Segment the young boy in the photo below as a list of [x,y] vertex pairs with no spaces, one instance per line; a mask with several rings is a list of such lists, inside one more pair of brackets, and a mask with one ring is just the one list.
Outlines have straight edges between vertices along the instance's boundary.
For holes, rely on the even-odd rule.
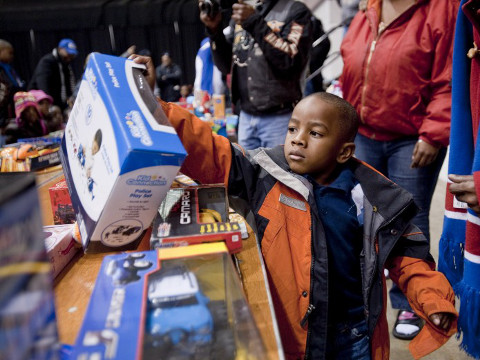
[[102,142],[102,132],[99,128],[95,134],[90,148],[85,149],[82,144],[80,144],[77,155],[81,168],[85,170],[85,174],[87,181],[87,187],[89,192],[91,196],[92,201],[95,197],[93,191],[94,184],[96,183],[92,177],[92,171],[94,163],[94,155],[97,154],[100,149]]
[[[207,125],[176,105],[162,102],[162,106],[189,154],[182,167],[182,172],[204,183],[226,183],[230,196],[243,200],[251,212],[265,262],[277,320],[286,358],[337,359],[389,359],[389,339],[386,315],[386,293],[384,267],[390,269],[390,276],[406,294],[413,308],[426,322],[422,331],[409,345],[415,359],[425,355],[443,345],[455,331],[457,314],[454,305],[454,293],[444,275],[434,270],[435,264],[428,251],[428,243],[422,234],[410,221],[416,210],[412,196],[369,166],[353,158],[355,146],[353,142],[358,125],[356,110],[341,98],[325,93],[316,93],[300,101],[293,111],[284,145],[271,149],[261,148],[247,152],[220,136],[216,136]],[[148,76],[154,73],[150,60],[133,56],[136,62],[146,63]]]

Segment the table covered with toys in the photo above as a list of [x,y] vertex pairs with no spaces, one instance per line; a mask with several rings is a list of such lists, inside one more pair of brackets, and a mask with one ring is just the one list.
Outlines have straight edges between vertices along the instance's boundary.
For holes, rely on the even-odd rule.
[[0,293],[0,352],[8,358],[56,358],[77,359],[150,359],[156,358],[209,359],[282,359],[283,355],[261,255],[255,234],[243,218],[229,207],[227,188],[222,184],[198,184],[179,172],[186,153],[175,133],[158,121],[158,109],[144,106],[148,101],[139,86],[142,82],[141,68],[124,59],[93,53],[87,65],[77,101],[63,134],[56,134],[49,139],[34,139],[28,144],[15,144],[1,151],[2,166],[0,207],[14,210],[1,212]]

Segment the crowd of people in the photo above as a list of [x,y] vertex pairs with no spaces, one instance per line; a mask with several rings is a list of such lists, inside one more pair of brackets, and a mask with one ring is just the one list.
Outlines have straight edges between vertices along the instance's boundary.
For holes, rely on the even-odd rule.
[[[412,340],[410,350],[416,359],[442,346],[457,329],[454,288],[466,297],[461,309],[458,330],[464,332],[463,348],[474,356],[480,357],[480,345],[473,339],[480,334],[480,317],[474,325],[464,319],[472,309],[467,303],[480,304],[480,283],[471,276],[480,277],[480,165],[478,141],[478,49],[480,16],[474,0],[451,1],[437,0],[345,0],[346,15],[341,23],[347,27],[340,51],[344,64],[335,95],[324,92],[321,82],[311,83],[306,97],[306,75],[324,62],[330,45],[324,42],[323,51],[312,51],[312,42],[325,31],[303,2],[291,0],[238,1],[232,5],[230,17],[211,1],[199,0],[200,20],[205,24],[207,36],[198,46],[195,85],[181,84],[182,70],[165,51],[158,66],[155,70],[147,53],[126,54],[134,61],[148,65],[145,76],[189,153],[182,171],[203,183],[225,183],[231,194],[244,201],[245,215],[256,228],[265,262],[284,351],[287,358],[338,359],[389,359],[389,344],[386,317],[385,276],[394,280],[390,295],[391,306],[399,311],[392,332],[399,339]],[[13,46],[0,39],[0,125],[4,144],[22,137],[41,136],[61,128],[76,84],[70,64],[78,53],[73,39],[62,39],[56,48],[41,59],[27,87],[12,68]],[[228,90],[234,110],[239,113],[238,146],[212,133],[210,127],[180,105],[191,101],[194,89],[212,94]],[[464,161],[452,165],[447,199],[444,244],[439,273],[430,252],[429,212],[433,193],[450,141]],[[467,50],[472,41],[475,47],[458,56],[452,82],[452,60],[455,47]],[[462,282],[463,256],[467,273]]]
[[67,38],[61,40],[51,53],[47,54],[41,58],[28,85],[16,72],[12,65],[14,58],[14,48],[12,44],[4,40],[0,40],[0,146],[17,142],[18,139],[40,137],[52,132],[63,129],[66,120],[64,114],[69,106],[69,102],[76,85],[71,63],[78,53],[75,42]]

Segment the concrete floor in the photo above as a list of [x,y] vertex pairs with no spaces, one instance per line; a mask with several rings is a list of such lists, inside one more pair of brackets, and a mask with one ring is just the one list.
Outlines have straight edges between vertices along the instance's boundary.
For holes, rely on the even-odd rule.
[[[443,222],[444,201],[446,188],[446,171],[444,167],[439,179],[432,202],[430,214],[431,250],[432,255],[438,262],[438,243],[442,232]],[[397,310],[392,310],[389,303],[388,308],[387,316],[389,324],[391,347],[391,360],[403,360],[414,359],[408,350],[409,341],[401,340],[397,339],[391,335],[391,331],[396,318]],[[431,360],[462,360],[473,359],[459,349],[459,342],[454,335],[446,344],[436,351],[423,358]],[[388,285],[391,285],[391,280],[388,280]],[[459,304],[457,297],[457,310]]]

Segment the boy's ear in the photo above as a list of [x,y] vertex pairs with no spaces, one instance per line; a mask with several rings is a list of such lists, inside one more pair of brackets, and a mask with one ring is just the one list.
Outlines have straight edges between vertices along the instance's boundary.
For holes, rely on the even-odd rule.
[[337,156],[337,162],[341,164],[345,163],[347,161],[354,155],[355,147],[355,143],[353,142],[347,142],[342,145],[342,146]]

